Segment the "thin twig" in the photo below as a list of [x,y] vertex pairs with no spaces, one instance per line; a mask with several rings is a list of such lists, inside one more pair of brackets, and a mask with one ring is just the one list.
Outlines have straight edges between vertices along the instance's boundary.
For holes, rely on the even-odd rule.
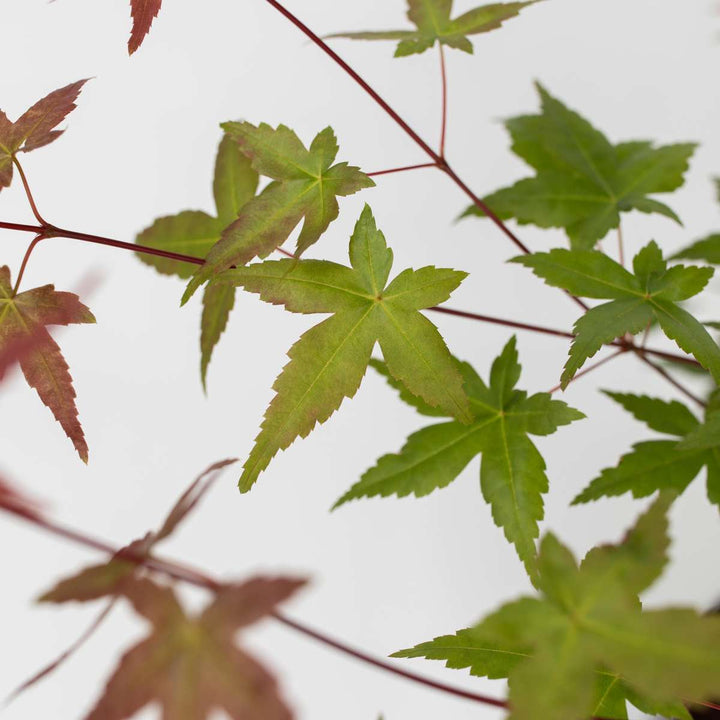
[[[629,351],[629,347],[624,347],[585,369],[576,373],[570,380],[568,384],[572,383],[593,371],[617,357]],[[562,383],[555,386],[547,392],[553,394],[562,388]]]
[[34,249],[38,243],[47,237],[44,233],[40,233],[32,240],[28,247],[21,263],[21,264],[12,293],[13,297],[17,294],[29,259]]
[[[58,228],[54,228],[46,237],[60,237],[98,244],[139,253],[157,256],[198,265],[204,265],[204,258],[162,250],[137,244],[124,242],[100,236]],[[559,330],[538,325],[510,320],[442,306],[434,306],[427,309],[431,311],[519,329],[571,339],[575,337],[571,332]],[[644,348],[642,352],[670,361],[682,363],[699,368],[699,363],[690,357],[651,348]],[[5,229],[36,233],[49,232],[43,227],[0,221],[0,229]],[[626,345],[625,341],[616,340],[608,345],[622,347]],[[279,247],[278,252],[291,258],[296,256]]]
[[[168,561],[126,548],[121,550],[102,540],[44,517],[20,513],[12,506],[0,504],[0,509],[31,524],[49,533],[70,541],[137,564],[146,566],[171,578],[216,592],[224,587],[222,583],[200,571],[172,561]],[[329,636],[275,611],[271,615],[276,621],[344,654],[386,671],[420,684],[458,697],[487,705],[503,708],[509,707],[506,701],[447,685],[399,668],[389,663],[371,656]]]
[[368,177],[374,177],[419,169],[425,168],[436,167],[436,163],[431,162],[429,163],[425,163],[394,168],[378,171],[366,173]]
[[636,353],[639,358],[650,367],[652,368],[683,394],[701,407],[706,407],[706,402],[695,395],[683,385],[669,374],[663,367],[654,363],[644,355],[650,351],[638,349]]
[[444,47],[442,43],[438,43],[439,50],[441,73],[442,95],[442,110],[441,133],[439,148],[439,153],[440,157],[445,158],[445,153],[447,126],[448,102],[448,85]]
[[618,225],[617,231],[618,245],[618,252],[619,262],[624,268],[625,264],[624,243],[623,238],[622,225],[621,220]]
[[19,161],[15,155],[12,156],[12,161],[21,179],[22,184],[33,215],[39,224],[45,227],[49,227],[50,224],[43,218],[38,209],[34,199],[28,182],[23,169]]

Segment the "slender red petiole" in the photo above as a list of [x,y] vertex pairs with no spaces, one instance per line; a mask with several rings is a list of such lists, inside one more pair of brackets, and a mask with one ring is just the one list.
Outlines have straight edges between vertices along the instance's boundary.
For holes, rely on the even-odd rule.
[[445,153],[447,126],[448,102],[448,85],[444,47],[442,43],[439,43],[439,51],[441,72],[442,94],[442,106],[441,135],[439,149],[439,153],[440,157],[445,158]]
[[429,163],[425,163],[395,168],[367,173],[367,177],[375,177],[383,175],[391,174],[415,170],[424,168],[437,167],[436,163],[433,162]]
[[39,242],[47,237],[44,233],[40,233],[32,240],[27,249],[22,261],[13,290],[13,297],[17,294],[30,257],[33,251]]
[[[624,347],[594,364],[583,370],[576,373],[570,380],[568,384],[572,383],[595,370],[614,359],[630,350],[630,347]],[[547,391],[550,395],[562,389],[562,384],[559,384]]]

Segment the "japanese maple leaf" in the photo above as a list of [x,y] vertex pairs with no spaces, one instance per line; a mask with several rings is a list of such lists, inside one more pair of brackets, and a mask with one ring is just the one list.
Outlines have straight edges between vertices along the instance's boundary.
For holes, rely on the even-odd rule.
[[284,305],[288,311],[302,313],[331,313],[330,317],[306,332],[288,353],[290,359],[273,386],[276,393],[266,412],[262,428],[243,470],[240,485],[241,491],[248,491],[279,450],[287,448],[296,438],[308,436],[316,424],[326,421],[347,397],[354,396],[364,376],[374,345],[379,342],[390,373],[425,402],[466,423],[474,420],[460,373],[436,327],[418,311],[445,301],[467,273],[432,267],[404,271],[388,284],[393,256],[376,224],[370,208],[366,206],[356,226],[349,245],[350,267],[326,261],[286,259],[259,263],[225,272],[218,280],[242,286],[266,302]]
[[257,577],[242,584],[225,586],[199,616],[187,616],[172,590],[143,578],[127,588],[125,594],[136,612],[152,624],[152,632],[124,654],[100,698],[85,720],[121,720],[130,717],[150,703],[159,703],[164,717],[176,720],[205,720],[215,710],[223,710],[232,718],[238,720],[290,720],[292,714],[279,692],[275,679],[260,663],[236,644],[235,637],[239,630],[251,625],[272,613],[278,604],[292,596],[306,582],[298,579]]
[[669,489],[681,493],[705,466],[707,475],[707,493],[709,500],[720,508],[720,395],[716,392],[709,401],[703,423],[683,404],[677,401],[667,401],[640,395],[606,392],[608,396],[617,402],[638,420],[645,423],[649,428],[673,438],[640,442],[633,446],[633,451],[623,456],[616,467],[606,469],[575,498],[574,504],[584,503],[602,497],[615,496],[630,492],[637,498],[647,496],[658,490]]
[[538,564],[540,573],[540,597],[524,597],[502,607],[474,626],[397,653],[394,657],[423,657],[445,661],[450,668],[469,668],[472,675],[509,679],[510,720],[551,720],[594,717],[627,718],[626,700],[647,713],[691,720],[683,702],[701,702],[717,692],[720,675],[720,617],[700,617],[695,611],[683,608],[643,611],[637,595],[658,579],[667,561],[667,509],[673,498],[670,494],[661,495],[619,545],[594,548],[578,567],[572,553],[550,533],[541,542]]
[[374,186],[374,182],[357,168],[344,163],[333,164],[338,152],[338,145],[332,128],[326,128],[315,137],[309,149],[305,148],[295,133],[283,124],[274,129],[264,123],[256,127],[246,122],[229,122],[221,125],[252,163],[257,172],[274,180],[261,193],[243,206],[239,217],[223,231],[221,238],[208,253],[205,264],[196,271],[183,297],[184,304],[200,285],[215,275],[235,265],[243,265],[256,257],[264,258],[285,242],[295,227],[304,219],[302,230],[298,238],[296,254],[300,255],[318,240],[340,212],[336,197],[351,195],[362,189]]
[[87,80],[81,80],[54,91],[36,103],[14,122],[10,121],[4,112],[0,109],[0,189],[10,186],[13,175],[13,164],[15,156],[20,152],[29,152],[44,146],[56,140],[64,131],[54,129],[76,107],[75,103],[80,91]]
[[532,0],[524,2],[494,3],[477,7],[455,18],[451,18],[453,4],[453,0],[408,0],[408,18],[412,24],[416,26],[416,30],[370,31],[337,33],[329,36],[361,40],[400,40],[394,56],[399,57],[422,53],[429,49],[437,42],[473,54],[473,46],[468,36],[483,33],[499,28],[503,22],[518,15],[522,9],[541,0]]
[[157,16],[161,8],[162,0],[131,0],[131,12],[133,23],[131,34],[128,44],[129,55],[131,55],[139,48],[149,31],[153,21]]
[[[650,141],[633,141],[614,145],[585,119],[568,108],[538,85],[542,106],[541,115],[515,117],[505,123],[513,141],[512,150],[536,171],[536,177],[525,179],[485,197],[484,201],[502,219],[516,219],[521,225],[530,223],[543,228],[554,227],[564,228],[574,248],[590,249],[620,222],[620,213],[632,210],[665,215],[679,223],[679,219],[670,207],[649,196],[674,191],[682,185],[695,144],[686,143],[655,147]],[[472,205],[464,215],[485,215],[478,207]]]
[[[480,483],[484,498],[491,505],[495,522],[503,529],[508,540],[513,543],[532,578],[536,575],[536,558],[535,541],[538,536],[538,522],[543,516],[543,494],[549,489],[545,463],[529,435],[550,435],[559,427],[585,417],[582,413],[551,397],[548,393],[538,393],[528,397],[527,392],[515,389],[521,370],[514,336],[493,364],[488,387],[468,363],[459,363],[474,419],[469,425],[452,420],[428,426],[412,434],[399,454],[385,455],[336,503],[337,507],[353,499],[376,496],[423,496],[452,483],[475,456],[482,455]],[[427,414],[426,404],[407,395],[403,396],[423,414]],[[432,416],[438,414],[434,408],[430,408]]]
[[[68,367],[59,348],[46,329],[49,325],[67,325],[75,323],[94,323],[95,319],[89,309],[82,304],[76,295],[65,292],[57,292],[51,284],[29,290],[16,295],[13,290],[9,267],[0,267],[0,356],[5,347],[17,348],[19,343],[22,350],[17,358],[28,384],[36,390],[44,404],[48,406],[74,445],[83,462],[88,461],[88,450],[75,403],[75,393]],[[21,342],[27,338],[27,344]]]
[[121,549],[116,555],[107,562],[90,566],[68,578],[62,580],[39,597],[37,601],[60,604],[72,601],[77,602],[93,601],[105,597],[112,597],[122,593],[135,581],[144,559],[150,559],[152,551],[156,544],[168,538],[188,516],[203,496],[210,488],[222,469],[237,462],[234,458],[214,463],[195,479],[174,505],[158,531],[150,532]]
[[575,335],[561,379],[564,388],[588,358],[592,357],[602,346],[627,333],[637,334],[655,320],[667,336],[683,350],[693,355],[703,367],[710,372],[716,383],[720,383],[720,349],[700,322],[678,304],[701,292],[713,274],[712,268],[677,265],[669,268],[654,240],[643,248],[633,259],[633,274],[600,251],[554,249],[549,252],[535,253],[511,260],[529,267],[549,285],[562,288],[575,295],[610,300],[589,310],[577,320],[574,326]]
[[[225,136],[219,146],[216,159],[213,188],[216,211],[215,217],[201,211],[184,211],[176,215],[159,218],[148,228],[142,231],[135,240],[138,244],[173,252],[204,258],[220,239],[225,228],[236,220],[243,207],[255,196],[259,178],[248,159],[240,151],[238,145],[229,136]],[[215,347],[226,327],[235,299],[235,289],[230,286],[209,284],[204,293],[200,340],[201,352],[201,376],[203,387],[206,387],[207,370]],[[139,253],[137,257],[163,274],[175,275],[186,280],[191,277],[195,268],[188,263],[148,254]]]

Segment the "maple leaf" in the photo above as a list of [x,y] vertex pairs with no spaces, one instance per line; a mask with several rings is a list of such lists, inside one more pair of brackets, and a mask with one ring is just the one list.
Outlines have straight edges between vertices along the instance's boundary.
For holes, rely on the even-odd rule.
[[130,56],[139,48],[149,31],[153,21],[157,16],[161,8],[162,0],[130,0],[131,4],[131,13],[133,20],[133,24],[130,38],[128,42],[128,47]]
[[[202,211],[185,211],[175,215],[159,218],[148,228],[138,234],[135,243],[163,250],[204,258],[221,238],[224,229],[236,219],[243,208],[255,195],[259,179],[248,158],[240,152],[238,145],[229,136],[225,136],[219,144],[216,158],[213,188],[216,211],[215,218]],[[235,299],[234,289],[227,285],[220,286],[211,284],[205,289],[201,322],[201,379],[205,389],[208,368],[213,351],[226,327]],[[191,277],[194,270],[193,266],[185,262],[152,255],[139,253],[138,257],[145,263],[152,266],[161,273],[187,279]]]
[[444,660],[450,668],[469,668],[472,675],[509,679],[510,720],[551,720],[597,716],[627,719],[626,699],[646,712],[690,720],[682,701],[701,702],[716,691],[720,672],[720,617],[700,617],[695,611],[683,608],[643,611],[637,596],[659,577],[667,561],[667,510],[673,499],[672,493],[661,494],[620,545],[598,547],[589,552],[579,567],[570,551],[551,534],[545,535],[539,551],[540,597],[524,597],[502,607],[474,626],[394,654],[394,657],[421,657]]
[[183,305],[202,283],[219,273],[235,265],[244,265],[255,257],[264,258],[285,242],[290,234],[304,217],[304,223],[298,239],[296,252],[298,256],[318,240],[340,212],[336,197],[351,195],[362,189],[374,186],[374,182],[357,168],[344,163],[333,164],[339,151],[333,129],[329,127],[317,134],[308,151],[291,128],[281,125],[274,129],[265,123],[255,126],[246,122],[227,122],[221,126],[251,161],[257,172],[274,180],[262,192],[243,207],[239,218],[224,230],[221,238],[208,253],[205,264],[196,271],[182,299]]
[[95,319],[89,309],[82,304],[76,295],[65,292],[57,292],[51,284],[29,290],[15,295],[11,282],[10,269],[4,265],[0,270],[0,356],[4,348],[21,349],[16,356],[28,384],[36,390],[41,400],[51,411],[75,447],[80,457],[86,463],[88,459],[88,449],[75,404],[75,393],[67,364],[59,348],[46,329],[50,325],[67,325],[75,323],[94,323]]
[[[688,259],[701,260],[714,265],[720,264],[720,233],[714,233],[698,241],[674,254],[671,259]],[[720,203],[720,178],[714,180],[718,200]]]
[[278,604],[290,597],[305,584],[305,580],[257,577],[244,583],[224,586],[199,616],[187,616],[173,591],[145,579],[139,580],[124,592],[136,612],[152,624],[152,633],[125,652],[100,698],[87,716],[85,720],[122,720],[131,716],[150,703],[159,702],[164,717],[176,720],[202,720],[209,717],[213,710],[223,710],[236,720],[288,720],[293,716],[280,694],[274,677],[256,660],[235,644],[235,633],[272,613]]
[[669,489],[681,494],[704,466],[707,471],[707,493],[709,500],[720,508],[720,401],[720,397],[716,392],[706,409],[704,422],[700,422],[685,405],[677,401],[670,402],[646,396],[605,391],[607,395],[651,429],[674,438],[670,439],[646,441],[635,444],[632,452],[623,456],[616,467],[606,469],[573,500],[573,504],[583,503],[603,497],[615,496],[630,492],[637,498],[647,496],[658,490]]
[[477,7],[455,18],[451,18],[453,0],[408,0],[408,19],[416,26],[417,30],[370,31],[338,33],[326,36],[332,38],[347,38],[357,40],[400,40],[394,56],[400,57],[423,53],[437,42],[472,54],[473,46],[468,36],[487,32],[498,28],[507,20],[518,15],[522,9],[541,0],[531,0],[523,2],[495,3]]
[[168,538],[188,516],[203,496],[212,486],[220,471],[238,461],[234,459],[226,459],[212,464],[198,476],[173,506],[158,531],[148,533],[142,538],[135,540],[123,548],[106,563],[90,566],[70,577],[60,581],[52,588],[41,595],[37,601],[60,604],[71,601],[78,602],[86,602],[109,596],[116,596],[123,593],[127,587],[136,581],[143,558],[150,559],[152,550],[156,544]]
[[300,313],[331,313],[330,317],[306,332],[288,353],[290,360],[274,384],[275,395],[266,412],[262,428],[243,470],[239,488],[248,491],[278,451],[286,448],[298,437],[306,437],[316,424],[326,421],[347,397],[353,397],[362,381],[374,346],[379,341],[390,374],[427,403],[466,423],[473,420],[460,372],[435,326],[419,311],[445,301],[466,276],[465,272],[427,267],[416,270],[406,269],[388,284],[393,256],[376,224],[370,208],[366,204],[349,244],[350,267],[327,261],[286,259],[259,263],[227,271],[216,280],[242,286],[268,303],[284,305],[288,311]]
[[[586,417],[582,413],[551,397],[548,393],[538,393],[528,397],[527,392],[515,389],[521,373],[514,336],[493,364],[488,387],[468,363],[459,363],[473,414],[472,424],[463,424],[454,420],[426,427],[412,434],[399,454],[384,455],[333,507],[363,497],[398,495],[422,497],[453,482],[474,457],[482,455],[480,482],[484,498],[491,505],[495,523],[503,529],[508,540],[513,543],[530,576],[536,578],[536,558],[535,541],[538,536],[538,522],[543,516],[543,494],[549,489],[545,463],[529,435],[551,435],[561,426]],[[414,397],[410,401],[421,413],[426,414],[425,408]],[[406,389],[402,399],[408,400]]]
[[[484,201],[502,219],[515,219],[521,224],[533,224],[543,228],[556,227],[565,228],[573,248],[590,249],[620,222],[620,212],[636,210],[646,213],[658,213],[681,223],[672,209],[649,196],[674,191],[683,184],[685,170],[697,144],[686,143],[655,147],[648,141],[634,141],[614,145],[587,121],[557,100],[538,84],[537,88],[542,102],[542,114],[515,117],[505,123],[513,141],[512,150],[536,171],[536,177],[525,179],[485,197]],[[483,211],[473,205],[463,214],[484,216]]]
[[563,389],[588,358],[592,357],[602,346],[628,333],[636,334],[655,321],[669,338],[686,352],[692,354],[705,369],[720,383],[720,349],[700,322],[680,307],[679,303],[701,292],[713,274],[712,268],[678,265],[668,268],[656,243],[652,241],[637,254],[633,261],[634,274],[599,251],[554,249],[549,252],[535,253],[510,260],[528,266],[549,285],[562,288],[575,295],[611,300],[589,310],[577,320],[574,326],[575,335],[561,379]]
[[87,80],[81,80],[50,93],[31,107],[15,122],[11,122],[4,112],[0,109],[0,189],[11,186],[14,159],[18,152],[29,152],[44,146],[56,140],[64,131],[53,129],[76,107],[75,103],[80,91]]

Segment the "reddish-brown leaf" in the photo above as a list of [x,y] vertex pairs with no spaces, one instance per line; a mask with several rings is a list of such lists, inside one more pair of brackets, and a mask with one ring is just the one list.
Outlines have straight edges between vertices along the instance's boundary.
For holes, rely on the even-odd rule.
[[154,535],[153,544],[168,537],[196,506],[201,499],[212,486],[219,475],[222,469],[237,462],[237,459],[233,458],[217,462],[208,467],[202,474],[198,476],[190,486],[182,495],[172,508],[159,531]]
[[133,25],[131,35],[128,44],[129,53],[132,54],[139,48],[149,31],[153,21],[160,11],[162,0],[131,0],[131,12],[133,20]]
[[0,357],[8,350],[11,357],[19,345],[27,341],[18,358],[27,382],[36,390],[44,404],[48,406],[71,440],[83,461],[87,462],[88,450],[75,403],[75,393],[68,367],[59,348],[44,327],[51,325],[67,325],[73,323],[94,323],[95,319],[89,309],[82,304],[75,294],[55,291],[51,284],[14,295],[9,268],[5,267],[0,268]]
[[76,107],[75,102],[83,85],[88,81],[85,79],[71,84],[52,92],[32,106],[13,124],[0,109],[0,189],[10,186],[13,173],[13,158],[20,151],[29,152],[53,142],[65,131],[53,129]]
[[236,645],[234,636],[237,628],[271,613],[279,602],[290,597],[305,581],[286,578],[256,578],[244,584],[229,587],[220,593],[200,617],[188,617],[181,608],[173,591],[145,579],[133,584],[126,594],[136,611],[152,623],[154,629],[149,636],[125,653],[99,700],[85,720],[122,720],[131,716],[149,703],[158,702],[165,718],[176,720],[205,720],[214,709],[225,710],[234,720],[290,720],[292,714],[280,695],[275,679],[265,668]]

